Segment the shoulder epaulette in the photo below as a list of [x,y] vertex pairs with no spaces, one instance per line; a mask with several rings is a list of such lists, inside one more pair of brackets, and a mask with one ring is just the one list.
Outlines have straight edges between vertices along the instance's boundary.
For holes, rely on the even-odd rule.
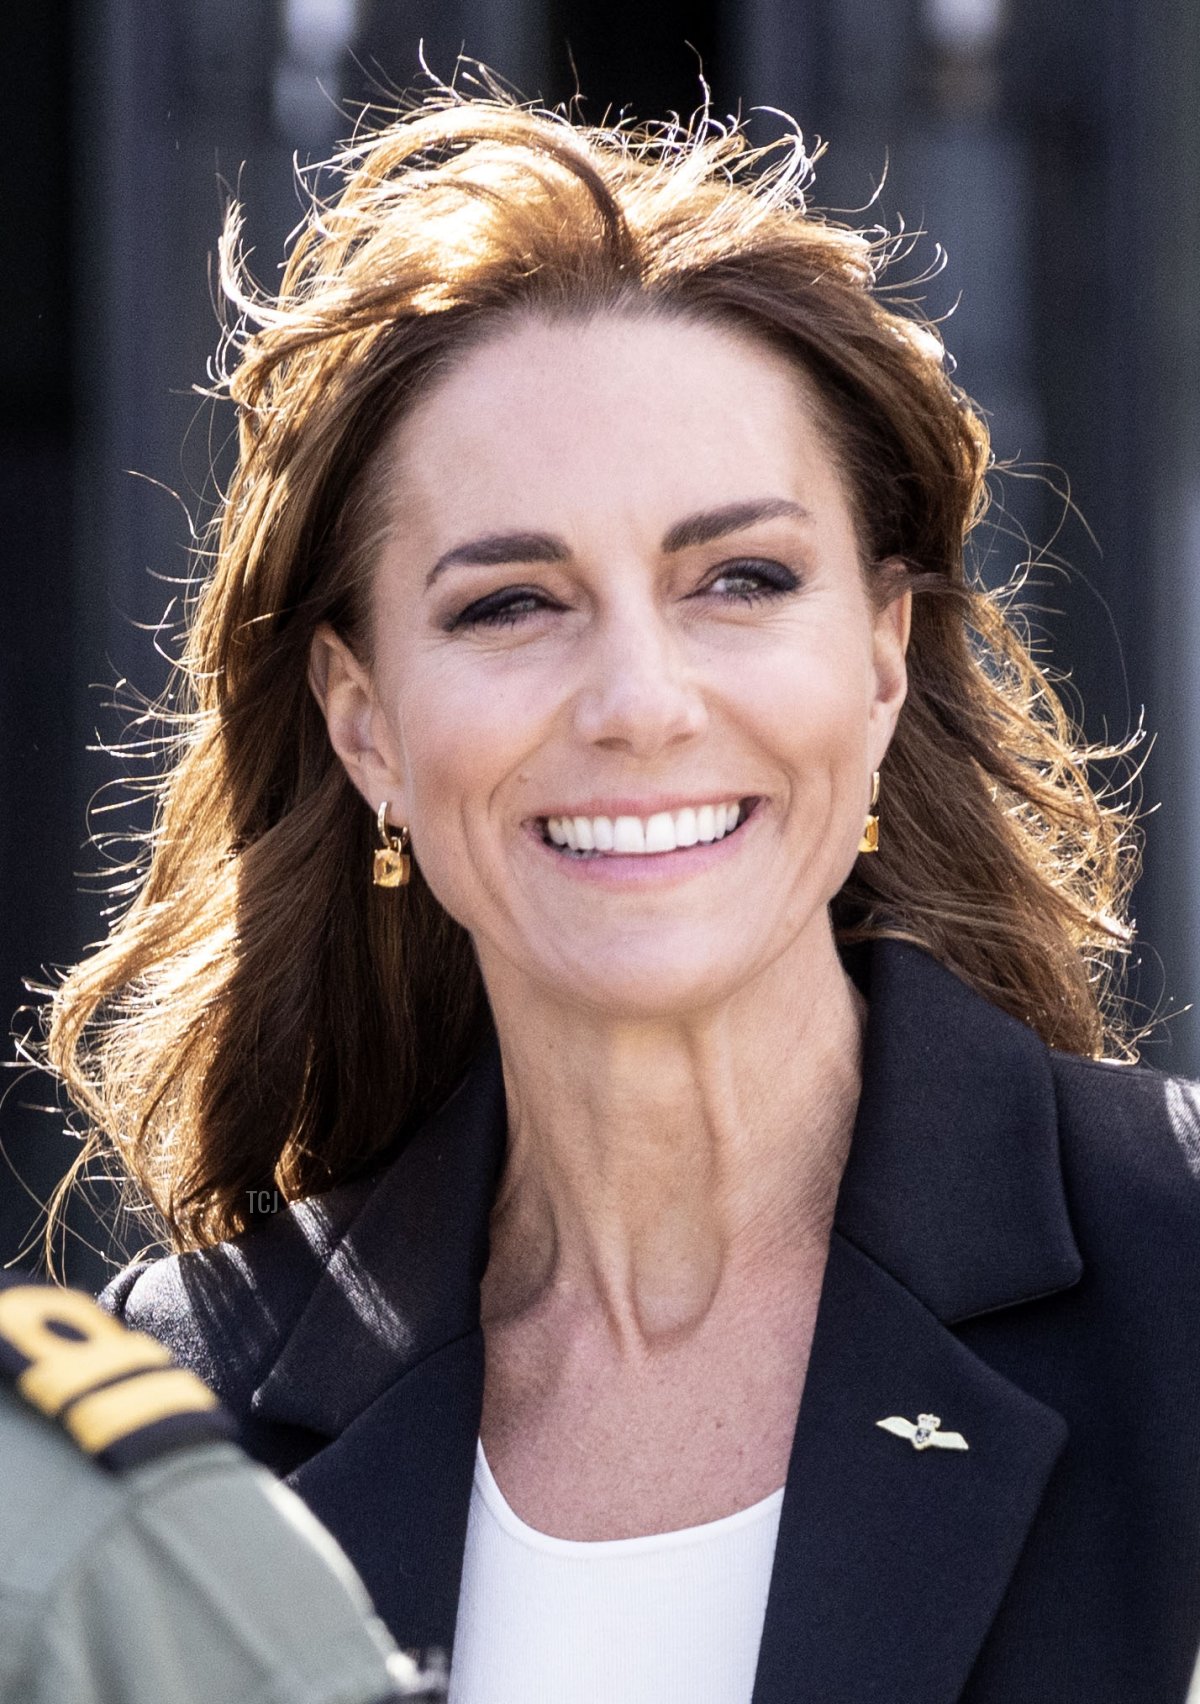
[[199,1377],[174,1363],[168,1350],[147,1334],[129,1329],[81,1291],[41,1282],[20,1274],[0,1272],[0,1373],[26,1402],[59,1423],[80,1448],[107,1468],[122,1472],[184,1445],[233,1436],[236,1422]]

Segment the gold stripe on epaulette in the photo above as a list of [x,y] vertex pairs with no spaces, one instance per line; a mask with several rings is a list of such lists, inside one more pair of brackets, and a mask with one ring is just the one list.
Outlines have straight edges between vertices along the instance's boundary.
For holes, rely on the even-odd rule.
[[[129,1329],[101,1309],[89,1296],[68,1290],[34,1285],[0,1288],[0,1334],[30,1363],[15,1380],[19,1393],[45,1413],[55,1417],[66,1404],[102,1383],[152,1367],[163,1367],[172,1363],[169,1351],[149,1336]],[[72,1339],[53,1329],[54,1324],[66,1325],[82,1335]]]
[[174,1367],[146,1372],[78,1399],[63,1415],[63,1424],[84,1449],[94,1454],[143,1427],[177,1414],[204,1412],[219,1407],[218,1399],[198,1377],[187,1370]]

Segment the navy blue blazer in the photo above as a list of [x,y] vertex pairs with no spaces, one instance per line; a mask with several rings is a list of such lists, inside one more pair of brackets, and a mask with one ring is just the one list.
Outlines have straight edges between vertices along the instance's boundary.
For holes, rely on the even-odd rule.
[[[1200,1087],[1150,1070],[1101,1064],[1054,1052],[917,948],[883,941],[846,958],[870,1000],[860,1106],[840,1194],[786,1484],[753,1699],[759,1704],[1183,1704],[1200,1640]],[[101,1295],[106,1307],[163,1341],[216,1389],[239,1418],[247,1448],[290,1483],[343,1543],[400,1646],[452,1646],[482,1399],[484,1356],[478,1297],[508,1127],[499,1053],[493,1034],[443,1106],[374,1174],[287,1209],[226,1245],[129,1267]],[[917,1449],[875,1422],[930,1411],[968,1440],[969,1450]]]

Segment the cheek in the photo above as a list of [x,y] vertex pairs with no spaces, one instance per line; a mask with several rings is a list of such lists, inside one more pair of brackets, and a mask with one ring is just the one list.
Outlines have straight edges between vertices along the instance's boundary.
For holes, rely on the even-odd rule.
[[480,671],[457,666],[457,660],[438,659],[433,665],[414,667],[399,707],[399,724],[405,730],[405,754],[416,806],[425,820],[434,821],[460,815],[465,798],[485,799],[527,751],[533,708],[530,694],[518,691],[516,682],[480,678]]
[[779,655],[748,672],[746,690],[752,694],[756,719],[763,728],[771,728],[798,757],[819,767],[859,758],[866,743],[870,716],[870,670],[861,648],[830,641],[827,645]]

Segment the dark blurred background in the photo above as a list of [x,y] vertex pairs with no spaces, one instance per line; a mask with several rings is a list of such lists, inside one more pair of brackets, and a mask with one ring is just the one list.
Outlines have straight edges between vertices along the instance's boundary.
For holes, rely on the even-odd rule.
[[[246,202],[257,278],[269,286],[299,212],[292,160],[317,161],[348,131],[359,103],[423,84],[418,56],[448,80],[460,52],[485,61],[526,95],[555,103],[583,91],[582,117],[690,115],[708,82],[715,114],[780,107],[830,147],[817,172],[816,200],[858,221],[927,230],[906,269],[915,276],[945,248],[945,268],[921,290],[959,364],[958,379],[989,412],[997,450],[1047,478],[1004,478],[985,573],[1003,582],[1033,546],[1049,546],[1072,570],[1038,569],[1026,594],[1033,620],[1069,679],[1068,698],[1093,740],[1124,738],[1143,719],[1155,739],[1142,778],[1146,868],[1135,902],[1139,939],[1129,984],[1142,1016],[1164,1016],[1142,1057],[1164,1069],[1200,1075],[1200,1023],[1190,1007],[1200,983],[1200,766],[1192,739],[1200,704],[1200,475],[1195,450],[1200,391],[1200,6],[1189,0],[664,0],[652,6],[552,0],[5,0],[0,20],[6,62],[4,211],[0,224],[0,517],[5,595],[0,660],[0,857],[5,903],[0,949],[0,1014],[22,1034],[33,1027],[22,985],[71,962],[107,927],[86,825],[123,833],[143,820],[131,809],[102,813],[120,766],[93,748],[119,740],[124,720],[112,704],[162,689],[171,641],[162,623],[187,567],[188,517],[202,514],[211,465],[227,466],[229,421],[195,395],[217,340],[212,263],[221,214],[232,189]],[[75,1154],[47,1081],[9,1068],[0,1075],[0,1263],[36,1257],[39,1205]],[[90,1287],[103,1281],[105,1231],[81,1201],[64,1251],[67,1278]],[[755,114],[758,139],[779,133],[777,116]]]

